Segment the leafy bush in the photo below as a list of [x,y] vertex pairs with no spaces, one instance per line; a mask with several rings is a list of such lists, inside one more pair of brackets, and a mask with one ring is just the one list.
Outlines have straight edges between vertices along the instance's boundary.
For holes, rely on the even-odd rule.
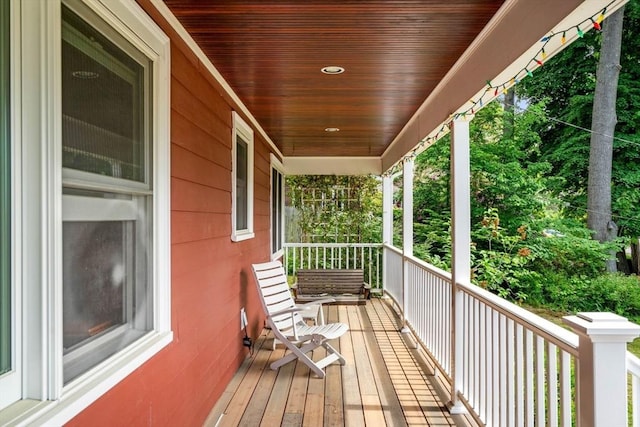
[[[531,233],[532,237],[528,245],[535,256],[535,260],[530,267],[540,272],[553,271],[569,278],[582,276],[594,278],[604,272],[605,264],[620,244],[619,242],[604,244],[592,239],[590,230],[584,225],[572,220],[539,220],[531,223]],[[555,234],[549,234],[551,230]]]
[[627,276],[617,273],[615,274],[606,274],[598,277],[591,282],[590,286],[586,287],[582,296],[576,303],[576,311],[610,311],[629,318],[637,322],[640,320],[640,278],[637,276]]
[[636,322],[640,322],[640,276],[628,276],[618,273],[612,274],[608,273],[600,275],[593,279],[582,276],[567,277],[554,271],[544,276],[542,291],[535,299],[535,305],[541,305],[554,310],[565,312],[590,312],[599,311],[612,312],[630,319]]

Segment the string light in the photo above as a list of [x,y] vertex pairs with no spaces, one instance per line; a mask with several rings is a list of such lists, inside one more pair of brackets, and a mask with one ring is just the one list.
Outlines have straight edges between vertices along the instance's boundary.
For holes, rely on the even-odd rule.
[[[442,136],[448,132],[451,121],[461,118],[466,119],[467,114],[474,115],[476,111],[484,106],[484,97],[488,94],[491,101],[491,91],[493,88],[493,97],[497,97],[500,92],[507,94],[509,87],[521,82],[519,76],[526,77],[533,77],[532,70],[539,66],[543,66],[548,55],[545,49],[547,45],[554,37],[559,36],[562,45],[566,44],[566,33],[574,28],[576,29],[578,38],[584,38],[584,32],[581,27],[590,22],[592,26],[597,32],[602,29],[601,23],[605,18],[607,8],[619,0],[613,0],[597,14],[587,18],[577,24],[560,31],[551,33],[539,40],[543,44],[541,48],[525,67],[519,70],[514,76],[502,83],[494,85],[491,80],[486,80],[487,87],[477,100],[471,99],[469,102],[470,106],[463,111],[460,111],[450,114],[440,129],[434,136],[421,140],[415,149],[410,152],[410,154],[404,157],[390,169],[393,170],[402,163],[410,156],[416,157],[418,152],[437,141]],[[536,63],[530,70],[531,63]],[[539,54],[541,59],[537,58]]]

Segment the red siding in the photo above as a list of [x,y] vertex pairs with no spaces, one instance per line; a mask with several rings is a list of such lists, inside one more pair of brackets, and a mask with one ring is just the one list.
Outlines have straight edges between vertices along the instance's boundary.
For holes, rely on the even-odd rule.
[[242,346],[239,315],[241,306],[247,308],[252,336],[257,337],[263,322],[249,264],[268,260],[269,254],[270,147],[255,131],[254,216],[255,238],[237,243],[231,242],[231,113],[235,108],[230,99],[153,7],[148,0],[138,1],[171,38],[171,154],[172,326],[175,341],[72,420],[68,425],[115,426],[159,425],[174,426],[201,425],[248,352]]

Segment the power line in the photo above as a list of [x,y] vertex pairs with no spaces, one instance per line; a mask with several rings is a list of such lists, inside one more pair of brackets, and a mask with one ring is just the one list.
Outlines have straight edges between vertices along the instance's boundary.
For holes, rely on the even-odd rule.
[[608,212],[603,212],[590,209],[580,206],[572,204],[561,199],[558,199],[565,205],[563,206],[569,207],[583,211],[587,213],[592,213],[606,215],[611,215],[612,218],[618,219],[627,220],[640,223],[640,217],[626,217],[612,213]]
[[[593,131],[593,130],[568,122],[562,120],[548,115],[543,116],[550,120],[590,133],[599,135],[630,144],[640,146],[640,142],[638,142],[615,136],[608,135],[598,132]],[[527,111],[527,108],[517,107],[516,108],[518,112],[523,112]]]
[[593,131],[593,130],[576,125],[556,118],[555,117],[547,116],[548,119],[568,126],[581,130],[594,134],[601,135],[601,136],[610,138],[627,143],[634,145],[640,146],[640,143],[626,139],[614,136],[608,135],[598,132]]

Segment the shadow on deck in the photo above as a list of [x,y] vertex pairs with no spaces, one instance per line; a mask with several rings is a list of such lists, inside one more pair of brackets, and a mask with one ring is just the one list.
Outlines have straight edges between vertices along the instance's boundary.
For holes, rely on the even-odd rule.
[[[205,426],[323,426],[401,426],[416,425],[439,426],[466,426],[473,425],[467,417],[450,415],[445,405],[447,394],[438,378],[433,375],[433,367],[421,351],[410,348],[398,331],[400,322],[395,312],[385,300],[374,298],[365,306],[325,306],[325,318],[329,322],[341,321],[349,324],[351,331],[332,343],[348,360],[345,366],[335,364],[327,367],[325,379],[318,379],[303,363],[293,362],[274,372],[268,367],[271,362],[283,356],[285,350],[281,344],[272,352],[272,335],[266,328],[256,342],[254,356],[245,360],[205,422]],[[313,353],[314,360],[323,356]]]

